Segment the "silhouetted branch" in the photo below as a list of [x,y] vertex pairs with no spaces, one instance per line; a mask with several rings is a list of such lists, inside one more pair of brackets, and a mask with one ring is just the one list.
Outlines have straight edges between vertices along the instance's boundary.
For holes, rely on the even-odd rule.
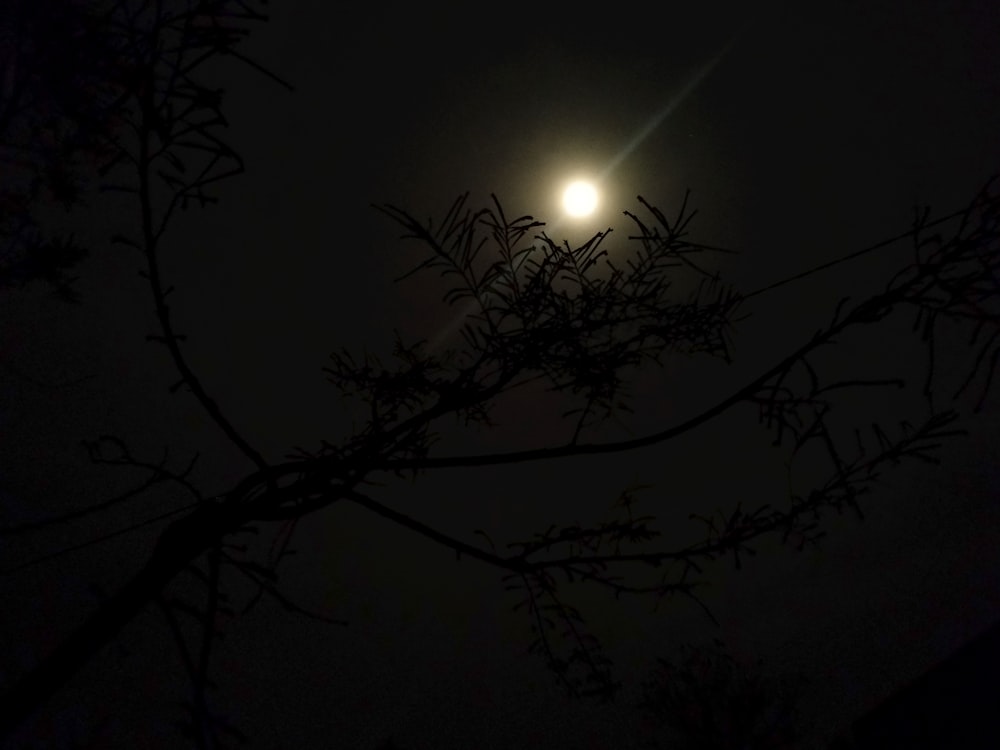
[[277,588],[277,577],[273,568],[261,566],[249,561],[238,560],[224,553],[225,560],[257,586],[257,592],[243,610],[243,615],[255,607],[265,593],[273,598],[287,611],[329,624],[347,626],[347,621],[331,617],[305,608],[292,601]]
[[[137,164],[137,193],[141,215],[141,237],[136,242],[146,257],[146,275],[149,280],[162,333],[157,339],[166,346],[184,383],[223,432],[260,469],[268,463],[236,429],[194,373],[180,349],[180,337],[173,327],[158,257],[159,242],[177,206],[184,210],[193,199],[203,206],[215,199],[205,193],[206,187],[244,171],[241,158],[216,132],[228,124],[221,112],[222,91],[207,87],[193,76],[209,57],[203,51],[228,52],[235,41],[245,35],[244,29],[231,23],[240,17],[227,13],[227,3],[203,4],[185,14],[164,17],[162,8],[141,39],[155,50],[166,43],[170,52],[156,63],[140,66],[135,103],[136,145],[133,154]],[[155,217],[153,199],[153,174],[165,184],[171,197],[161,215]],[[184,153],[200,159],[200,168],[192,172],[178,154]],[[196,17],[205,33],[191,31]]]
[[[167,469],[168,450],[164,449],[162,460],[155,464],[134,458],[122,441],[112,436],[102,436],[96,441],[84,444],[93,463],[106,465],[137,468],[151,472],[146,480],[132,489],[94,504],[66,513],[40,520],[0,528],[0,538],[20,535],[75,521],[120,505],[144,493],[154,486],[169,482],[177,483],[199,501],[204,499],[200,492],[188,479],[198,457],[196,453],[180,473]],[[119,455],[112,457],[106,456],[102,447],[105,443],[118,450]]]

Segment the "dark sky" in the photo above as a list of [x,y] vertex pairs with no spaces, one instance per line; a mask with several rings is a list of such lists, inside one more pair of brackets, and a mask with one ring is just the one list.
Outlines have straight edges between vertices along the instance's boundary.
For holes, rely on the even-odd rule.
[[[186,350],[206,386],[238,426],[270,459],[344,435],[346,416],[320,370],[335,347],[387,353],[393,328],[431,340],[454,320],[430,276],[394,285],[391,280],[423,258],[369,204],[391,201],[421,217],[438,216],[465,190],[478,207],[496,192],[509,214],[530,213],[549,223],[552,236],[577,241],[612,226],[611,253],[627,252],[622,210],[638,210],[637,194],[672,214],[689,187],[697,210],[691,239],[741,251],[712,261],[745,292],[906,230],[916,202],[946,214],[964,205],[1000,164],[999,20],[990,2],[944,2],[670,3],[603,8],[365,3],[345,12],[324,1],[279,3],[245,49],[295,85],[295,94],[228,64],[218,71],[230,94],[231,140],[247,161],[248,174],[223,186],[219,207],[180,216],[163,251],[177,327],[191,336]],[[822,547],[799,554],[768,544],[741,572],[722,562],[709,572],[705,598],[720,626],[687,601],[621,601],[583,590],[576,599],[619,667],[624,704],[608,707],[565,699],[539,659],[526,655],[527,621],[512,614],[498,572],[453,554],[352,506],[331,508],[300,523],[282,585],[298,601],[350,622],[346,628],[303,621],[268,603],[229,625],[216,659],[217,706],[261,747],[373,747],[391,735],[401,748],[635,747],[640,725],[627,705],[654,656],[718,636],[742,659],[761,658],[773,674],[805,674],[801,703],[811,747],[821,747],[877,701],[1000,619],[995,396],[963,442],[945,446],[943,467],[904,466],[868,501],[865,521],[832,518]],[[65,220],[96,247],[77,284],[85,304],[67,308],[42,289],[0,295],[0,488],[4,523],[29,520],[94,502],[135,478],[88,465],[79,441],[115,433],[148,457],[169,446],[179,464],[201,451],[196,477],[208,492],[222,492],[251,469],[191,399],[166,393],[175,378],[166,354],[142,339],[156,326],[147,289],[136,275],[139,258],[105,242],[124,205],[109,200]],[[498,542],[522,539],[552,523],[597,518],[629,483],[652,484],[643,501],[677,540],[699,539],[686,514],[785,497],[783,458],[746,405],[679,441],[622,456],[436,475],[372,489],[377,498],[470,541],[484,527]],[[905,243],[754,299],[735,335],[735,365],[679,361],[644,384],[633,433],[660,428],[706,408],[828,321],[837,298],[874,292],[910,256]],[[173,701],[186,698],[182,670],[161,615],[150,610],[62,694],[47,716],[67,726],[108,721],[100,747],[179,747]],[[161,524],[0,577],[5,676],[29,666],[89,611],[143,563]],[[162,491],[117,512],[4,544],[4,570],[181,505],[182,494]],[[550,445],[564,438],[564,427],[540,398],[507,406],[496,434],[444,437],[459,450]],[[902,319],[829,353],[828,365],[921,377]],[[577,173],[601,178],[602,206],[592,224],[571,224],[559,216],[558,189]],[[853,413],[864,423],[878,404],[859,402]]]

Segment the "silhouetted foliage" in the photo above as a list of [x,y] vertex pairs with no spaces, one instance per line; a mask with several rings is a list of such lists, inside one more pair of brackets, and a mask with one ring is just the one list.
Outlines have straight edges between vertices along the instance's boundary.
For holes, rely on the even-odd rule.
[[683,647],[678,659],[659,659],[657,667],[644,684],[642,707],[668,734],[657,747],[668,747],[680,750],[778,750],[797,747],[799,729],[795,701],[796,683],[764,677],[761,662],[748,666],[741,665],[717,639],[711,647]]
[[0,174],[0,286],[21,286],[38,280],[50,284],[60,299],[77,302],[69,272],[89,253],[70,236],[54,233],[48,223],[56,205],[68,210],[84,202],[86,190],[113,154],[113,144],[121,129],[119,106],[127,86],[118,38],[103,16],[108,11],[97,3],[74,0],[11,0],[0,7]]
[[[766,534],[802,547],[820,536],[824,514],[861,509],[860,501],[884,470],[907,459],[933,461],[940,442],[957,435],[958,402],[942,405],[933,369],[939,325],[964,326],[972,342],[958,397],[976,382],[984,399],[1000,349],[996,279],[1000,254],[1000,198],[990,184],[962,211],[932,222],[922,213],[911,230],[915,260],[869,299],[839,305],[828,325],[699,414],[641,437],[600,442],[601,424],[632,409],[631,380],[642,366],[660,367],[669,357],[703,355],[728,363],[736,315],[756,293],[741,293],[705,267],[716,250],[689,240],[692,213],[684,202],[674,219],[640,197],[643,214],[627,213],[636,228],[626,247],[609,257],[605,232],[575,248],[552,240],[532,216],[507,219],[498,198],[482,209],[469,208],[466,195],[456,200],[439,224],[418,221],[398,206],[378,207],[421,247],[422,259],[411,273],[437,272],[452,284],[444,304],[462,306],[461,344],[439,347],[397,338],[391,364],[365,353],[335,352],[326,371],[333,386],[362,405],[361,420],[350,433],[277,459],[266,456],[246,438],[212,398],[183,353],[184,334],[175,330],[160,262],[161,241],[177,211],[214,202],[210,189],[243,170],[242,158],[224,141],[223,92],[201,81],[200,68],[216,55],[233,55],[260,69],[235,50],[250,23],[264,19],[251,0],[192,0],[160,3],[122,0],[96,16],[95,60],[111,49],[118,55],[93,85],[118,97],[95,108],[69,97],[67,121],[80,123],[81,144],[99,135],[104,188],[133,195],[140,221],[113,239],[140,254],[160,329],[148,338],[166,347],[178,373],[172,391],[190,393],[248,462],[247,474],[231,488],[207,492],[190,481],[191,462],[141,457],[116,437],[105,436],[89,447],[95,463],[142,470],[146,478],[134,491],[70,513],[55,522],[100,512],[164,482],[178,485],[192,498],[161,535],[146,565],[54,653],[13,688],[0,709],[2,731],[9,733],[151,602],[159,604],[194,687],[181,728],[200,749],[246,739],[209,707],[211,656],[219,638],[219,621],[247,611],[266,595],[291,611],[338,623],[322,613],[308,613],[280,590],[278,571],[300,519],[335,502],[350,502],[468,557],[495,566],[527,617],[534,645],[569,693],[612,698],[618,685],[609,659],[566,592],[579,581],[623,594],[692,598],[707,563],[731,557],[737,565]],[[746,499],[711,515],[692,517],[698,540],[676,548],[664,544],[651,515],[637,513],[636,487],[624,489],[609,518],[597,524],[559,523],[529,538],[498,545],[481,529],[482,544],[450,536],[376,499],[371,488],[398,475],[417,479],[429,472],[626,451],[675,439],[740,404],[752,404],[791,464],[805,454],[826,460],[827,479],[758,505]],[[910,311],[928,351],[927,412],[893,429],[874,422],[869,436],[834,420],[845,394],[902,388],[906,379],[870,379],[865,373],[829,380],[814,363],[818,353],[852,331]],[[434,448],[442,422],[489,428],[493,406],[530,383],[546,387],[566,426],[564,438],[552,445],[499,453],[448,455]],[[239,602],[221,586],[224,572],[237,573],[255,586],[250,601]],[[201,601],[170,594],[166,587],[183,572],[201,583]],[[245,541],[268,534],[267,552]]]

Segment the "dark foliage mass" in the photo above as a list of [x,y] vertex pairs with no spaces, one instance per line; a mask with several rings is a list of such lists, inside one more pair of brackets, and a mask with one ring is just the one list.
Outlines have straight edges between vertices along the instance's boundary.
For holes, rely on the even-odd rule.
[[85,188],[115,155],[111,143],[126,91],[126,75],[118,38],[104,16],[91,10],[85,3],[60,0],[13,0],[0,7],[0,171],[0,286],[22,285],[37,281],[47,282],[62,300],[78,302],[68,274],[88,252],[69,236],[51,233],[46,226],[45,209],[74,207],[84,200]]
[[656,746],[692,750],[777,750],[796,747],[799,739],[795,703],[795,691],[798,685],[789,681],[780,682],[763,677],[762,664],[744,665],[734,658],[719,640],[710,647],[684,647],[677,659],[658,659],[657,666],[643,687],[642,709],[653,718],[658,734]]
[[[659,367],[670,357],[703,355],[729,362],[734,322],[749,300],[768,290],[742,294],[706,266],[718,251],[689,240],[692,213],[684,203],[673,218],[641,198],[627,250],[608,256],[604,233],[577,247],[557,243],[530,215],[508,219],[499,200],[475,210],[463,195],[437,223],[417,221],[402,207],[379,207],[423,253],[413,273],[439,273],[450,287],[442,302],[462,313],[461,344],[444,347],[397,339],[392,363],[346,351],[334,352],[326,371],[333,386],[362,405],[354,431],[275,460],[250,443],[209,394],[184,355],[184,336],[174,328],[161,263],[162,239],[177,211],[214,202],[213,186],[243,171],[242,159],[224,140],[223,92],[200,78],[205,62],[224,54],[263,70],[236,50],[249,25],[265,18],[251,0],[128,1],[85,4],[47,2],[10,4],[1,62],[8,72],[0,106],[0,153],[23,169],[26,178],[2,195],[0,281],[47,279],[66,292],[65,271],[84,254],[70,242],[41,240],[30,213],[44,194],[73,204],[79,179],[133,196],[138,222],[120,228],[114,240],[139,254],[160,329],[148,337],[168,349],[178,375],[173,391],[193,397],[247,460],[247,475],[232,487],[207,490],[190,481],[191,462],[139,456],[115,436],[103,436],[88,447],[93,462],[143,471],[147,478],[132,491],[78,510],[58,521],[100,513],[163,483],[178,484],[192,500],[166,528],[145,566],[62,646],[13,688],[0,710],[4,732],[12,731],[149,604],[160,606],[193,683],[184,730],[200,748],[245,738],[209,710],[208,685],[217,616],[247,611],[263,596],[273,597],[292,612],[337,620],[305,611],[282,592],[278,572],[296,524],[312,512],[338,502],[352,503],[498,570],[534,635],[533,646],[571,694],[613,698],[619,685],[611,663],[566,592],[578,582],[626,595],[696,598],[696,586],[705,565],[722,558],[740,562],[768,534],[802,547],[821,535],[825,513],[861,510],[861,500],[884,471],[908,459],[932,461],[940,443],[961,433],[957,397],[974,388],[979,406],[989,389],[1000,346],[998,295],[1000,195],[988,184],[963,211],[933,220],[924,212],[903,236],[913,241],[914,259],[878,293],[859,302],[842,301],[826,326],[695,417],[640,437],[607,443],[596,440],[601,423],[634,409],[629,384],[641,367]],[[707,517],[692,516],[697,540],[679,547],[664,545],[654,517],[639,511],[636,487],[624,489],[607,520],[593,525],[561,524],[501,546],[483,529],[469,541],[450,536],[378,500],[369,487],[397,476],[420,477],[433,471],[627,451],[672,440],[742,404],[756,405],[761,422],[792,461],[805,454],[824,458],[827,478],[768,503],[741,502]],[[845,395],[905,387],[906,379],[871,379],[863,372],[831,380],[816,363],[819,353],[854,331],[908,313],[928,354],[925,413],[893,427],[873,422],[866,432],[835,418]],[[566,438],[553,445],[478,455],[447,455],[436,449],[435,436],[445,421],[487,429],[499,398],[518,395],[526,385],[544,386],[560,405]],[[943,325],[971,341],[959,393],[941,395],[934,358]],[[201,583],[199,602],[170,594],[169,584],[186,570]],[[41,29],[36,13],[55,3],[75,19]],[[240,603],[222,585],[233,575],[247,580],[257,593]],[[243,540],[267,532],[274,540],[263,558]],[[21,527],[0,530],[6,536],[32,530]]]

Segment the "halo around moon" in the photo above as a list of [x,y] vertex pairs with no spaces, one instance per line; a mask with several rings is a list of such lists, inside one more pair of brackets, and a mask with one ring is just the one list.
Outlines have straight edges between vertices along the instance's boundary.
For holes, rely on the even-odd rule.
[[583,217],[592,213],[598,204],[598,196],[596,188],[590,183],[585,181],[574,181],[567,186],[563,194],[563,207],[570,216],[577,217]]

